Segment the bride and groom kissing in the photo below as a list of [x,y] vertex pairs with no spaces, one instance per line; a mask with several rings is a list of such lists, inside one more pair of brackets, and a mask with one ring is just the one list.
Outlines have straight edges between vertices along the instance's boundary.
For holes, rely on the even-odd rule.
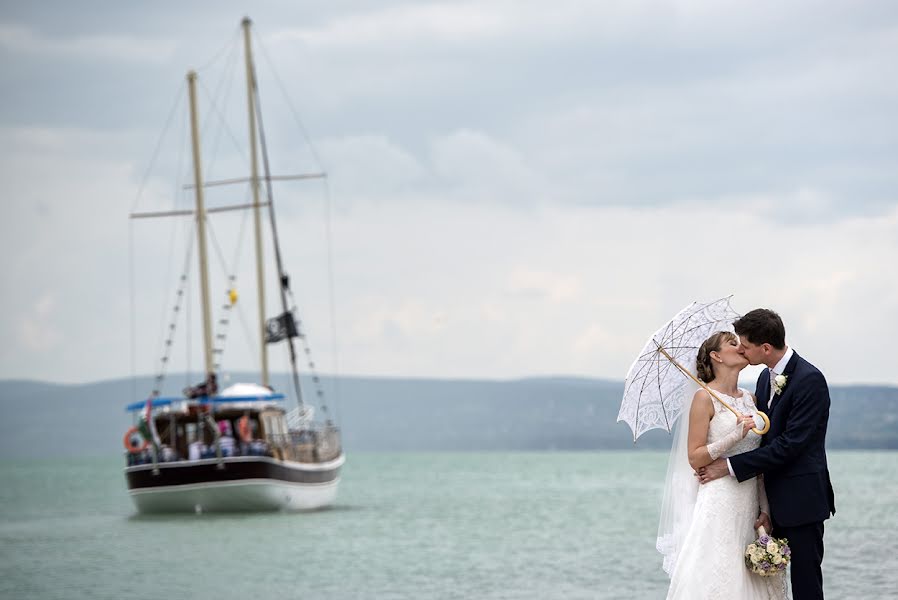
[[[785,344],[785,328],[779,315],[768,309],[756,309],[734,321],[735,334],[723,331],[713,334],[701,345],[696,358],[697,377],[744,416],[738,418],[702,387],[690,397],[673,440],[657,547],[664,555],[664,568],[672,578],[667,599],[788,599],[784,573],[764,578],[751,573],[743,563],[746,546],[758,538],[755,530],[761,526],[778,537],[787,538],[791,554],[791,587],[794,600],[823,599],[822,571],[824,521],[835,512],[833,491],[827,466],[825,442],[830,406],[828,386],[822,373]],[[768,366],[758,378],[754,395],[738,388],[738,375],[748,364]],[[758,409],[769,415],[770,428],[763,436],[751,431]]]

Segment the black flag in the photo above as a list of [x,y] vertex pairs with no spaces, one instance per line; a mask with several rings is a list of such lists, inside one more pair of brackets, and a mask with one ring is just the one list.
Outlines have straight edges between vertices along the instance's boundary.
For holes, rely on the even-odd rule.
[[285,312],[278,316],[267,320],[266,323],[266,330],[265,343],[275,343],[288,338],[298,337],[298,333],[292,312]]

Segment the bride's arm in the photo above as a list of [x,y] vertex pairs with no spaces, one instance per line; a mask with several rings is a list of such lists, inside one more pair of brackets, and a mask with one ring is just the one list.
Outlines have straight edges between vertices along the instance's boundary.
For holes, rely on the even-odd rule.
[[745,436],[753,425],[745,425],[742,419],[737,420],[736,426],[731,432],[721,439],[712,443],[708,444],[708,434],[710,422],[714,415],[714,408],[709,394],[704,390],[697,390],[692,403],[689,419],[688,446],[688,457],[690,465],[696,470],[710,464]]
[[693,399],[689,416],[688,447],[688,457],[690,465],[694,470],[713,462],[707,450],[707,441],[710,421],[714,414],[714,410],[709,394],[703,390],[697,390]]

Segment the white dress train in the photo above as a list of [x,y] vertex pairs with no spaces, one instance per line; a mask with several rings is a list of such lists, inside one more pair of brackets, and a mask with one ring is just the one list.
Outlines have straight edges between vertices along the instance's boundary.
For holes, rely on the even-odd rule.
[[[771,577],[762,577],[750,572],[744,562],[744,552],[747,545],[757,539],[757,533],[753,528],[759,509],[759,485],[755,478],[740,483],[733,477],[727,476],[699,486],[692,521],[677,557],[667,597],[668,600],[787,600],[789,596],[783,574]],[[712,443],[732,431],[736,424],[736,416],[717,401],[712,399],[715,411],[709,427],[708,442]],[[761,437],[752,431],[726,453],[726,457],[755,449],[760,445]],[[756,410],[750,394],[742,389],[740,399],[724,395],[735,409],[746,414],[754,414]]]

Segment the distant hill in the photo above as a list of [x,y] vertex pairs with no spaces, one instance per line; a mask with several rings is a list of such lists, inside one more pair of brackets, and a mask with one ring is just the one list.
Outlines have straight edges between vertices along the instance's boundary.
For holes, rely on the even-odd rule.
[[[624,423],[615,423],[624,382],[573,378],[535,378],[506,381],[344,377],[337,380],[322,378],[332,414],[343,429],[346,451],[538,450],[634,449],[631,430]],[[152,389],[150,377],[71,385],[15,380],[0,381],[0,457],[109,456],[122,452],[121,436],[132,420],[123,407]],[[898,387],[864,386],[835,386],[831,389],[832,405],[827,446],[832,449],[898,449]],[[670,435],[662,431],[651,431],[639,438],[636,449],[668,448]],[[289,389],[287,377],[283,374],[272,377],[275,389]],[[233,381],[253,381],[254,376],[234,376]],[[179,385],[202,378],[186,378],[181,374]]]

